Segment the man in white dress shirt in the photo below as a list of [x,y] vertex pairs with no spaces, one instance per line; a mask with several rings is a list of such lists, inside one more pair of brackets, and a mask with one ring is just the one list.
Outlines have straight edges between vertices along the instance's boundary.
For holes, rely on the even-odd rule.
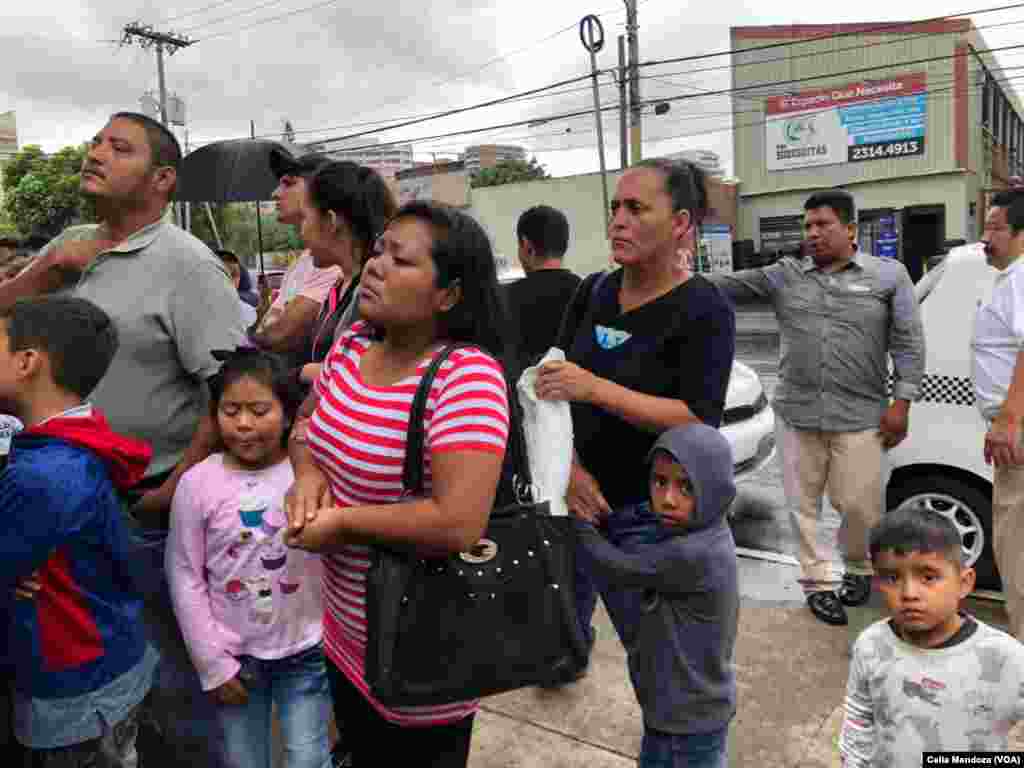
[[983,237],[987,262],[998,271],[990,301],[980,303],[977,311],[972,349],[972,378],[979,408],[989,427],[984,444],[985,462],[994,465],[993,518],[993,539],[996,562],[1002,579],[1011,633],[1019,640],[1024,639],[1024,447],[1021,442],[1024,410],[1024,260],[1019,258],[1024,250],[1024,189],[1018,188],[993,194]]

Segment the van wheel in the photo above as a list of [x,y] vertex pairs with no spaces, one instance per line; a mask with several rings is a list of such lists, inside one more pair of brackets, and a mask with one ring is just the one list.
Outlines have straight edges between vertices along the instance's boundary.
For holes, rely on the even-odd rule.
[[973,487],[957,480],[937,475],[910,478],[907,482],[894,487],[890,486],[887,493],[887,506],[890,511],[902,508],[927,509],[937,512],[951,520],[961,535],[965,563],[974,567],[977,574],[977,587],[983,589],[1000,590],[1001,584],[995,562],[992,540],[992,519],[991,494],[985,495]]

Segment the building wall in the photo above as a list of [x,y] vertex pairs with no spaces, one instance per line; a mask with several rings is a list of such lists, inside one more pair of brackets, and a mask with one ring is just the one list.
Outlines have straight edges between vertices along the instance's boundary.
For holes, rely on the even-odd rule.
[[[606,236],[601,187],[600,173],[589,174],[488,187],[470,189],[470,211],[483,225],[492,239],[496,253],[515,263],[518,248],[515,233],[516,224],[520,215],[530,207],[543,204],[559,209],[566,215],[570,225],[570,239],[565,261],[566,267],[580,274],[587,274],[606,267],[609,263],[610,248]],[[614,192],[614,187],[620,173],[608,173],[609,198]]]
[[[744,50],[776,42],[792,42],[793,37],[809,37],[830,34],[827,28],[737,28],[732,31],[732,48],[742,51],[733,55],[733,88],[748,89],[733,94],[735,175],[742,180],[741,195],[745,196],[801,188],[807,189],[956,170],[955,123],[955,60],[947,58],[925,63],[905,63],[952,56],[962,36],[962,31],[918,34],[935,30],[919,25],[909,28],[895,28],[891,34],[850,35],[794,44],[786,47],[755,51]],[[833,87],[865,80],[879,80],[919,72],[926,73],[928,91],[925,155],[777,171],[767,170],[764,120],[766,96]],[[797,80],[802,82],[758,88],[758,84],[779,83]],[[966,29],[967,22],[948,23],[950,29]],[[818,76],[868,69],[872,70],[824,77]]]
[[[492,239],[495,251],[508,263],[516,263],[517,245],[515,230],[519,216],[530,207],[543,204],[559,209],[566,215],[570,226],[570,239],[565,261],[566,267],[582,275],[606,268],[610,265],[610,248],[606,235],[600,173],[573,176],[489,187],[470,189],[470,212],[482,223]],[[732,226],[736,223],[736,190],[734,186],[713,184],[708,191],[709,203],[717,215],[714,221]],[[614,194],[615,186],[622,172],[609,172],[608,177],[609,200]]]
[[[971,198],[970,178],[964,174],[950,173],[929,177],[926,184],[918,178],[881,181],[855,185],[847,188],[853,195],[859,210],[886,208],[901,209],[912,206],[936,204],[945,204],[946,238],[976,239],[976,235],[970,235],[972,227],[968,204]],[[760,218],[802,215],[804,203],[811,191],[794,191],[790,192],[745,198],[739,209],[738,239],[753,238],[756,248],[760,241]]]

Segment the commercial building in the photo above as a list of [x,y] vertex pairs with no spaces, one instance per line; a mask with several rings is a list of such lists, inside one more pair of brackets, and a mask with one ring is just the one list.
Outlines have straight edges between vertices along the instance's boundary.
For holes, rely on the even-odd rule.
[[11,159],[17,154],[19,149],[17,129],[16,111],[9,111],[4,113],[0,113],[0,165]]
[[982,36],[968,19],[929,22],[741,27],[731,29],[735,174],[740,180],[737,240],[751,240],[762,255],[797,246],[801,238],[802,204],[812,191],[840,185],[853,194],[859,206],[859,244],[864,251],[902,260],[915,280],[923,273],[926,263],[952,240],[976,240],[980,233],[989,189],[1005,187],[1008,176],[1021,171],[1024,146],[1024,114],[1010,78],[1000,69]]
[[[0,113],[0,174],[4,164],[15,156],[19,149],[16,115],[15,111]],[[3,204],[3,189],[0,185],[0,204]]]
[[386,144],[379,146],[373,146],[380,141],[369,136],[344,142],[318,142],[305,145],[305,150],[311,152],[322,152],[339,161],[348,161],[375,169],[385,180],[394,180],[398,172],[414,167],[412,144]]
[[471,174],[476,172],[483,168],[492,167],[502,162],[514,160],[526,161],[526,151],[522,146],[489,144],[487,145],[476,145],[467,147],[461,158],[467,170]]
[[469,174],[462,161],[421,164],[398,172],[396,176],[399,203],[403,204],[416,200],[432,200],[458,207],[468,206],[469,192]]
[[724,170],[722,166],[720,156],[712,150],[700,149],[688,149],[682,151],[665,155],[667,159],[690,162],[699,167],[708,177],[719,179],[724,177]]

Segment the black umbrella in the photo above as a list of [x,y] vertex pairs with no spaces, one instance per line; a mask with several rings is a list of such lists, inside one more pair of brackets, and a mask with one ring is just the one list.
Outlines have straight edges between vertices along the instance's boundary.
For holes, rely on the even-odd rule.
[[[271,170],[269,160],[271,150],[277,149],[289,153],[285,146],[276,141],[256,139],[235,139],[206,144],[184,158],[178,177],[176,199],[185,202],[240,202],[268,200],[278,183],[278,179]],[[257,210],[260,269],[263,273],[262,231]]]

